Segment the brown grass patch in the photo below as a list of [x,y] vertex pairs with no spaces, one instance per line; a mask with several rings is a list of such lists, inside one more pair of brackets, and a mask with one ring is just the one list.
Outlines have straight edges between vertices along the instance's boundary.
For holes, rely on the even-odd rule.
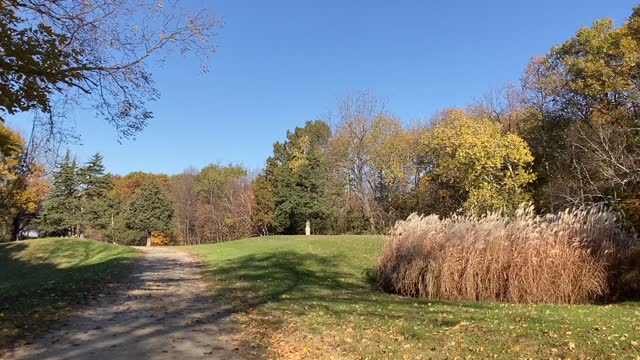
[[579,209],[568,210],[554,215],[537,216],[530,207],[519,209],[513,218],[491,213],[484,216],[454,216],[445,220],[434,216],[411,215],[407,220],[398,222],[392,231],[374,269],[374,274],[380,287],[386,291],[413,297],[455,300],[486,300],[516,303],[559,303],[574,304],[613,300],[632,294],[637,294],[640,286],[640,247],[636,238],[619,229],[615,213],[601,208]]

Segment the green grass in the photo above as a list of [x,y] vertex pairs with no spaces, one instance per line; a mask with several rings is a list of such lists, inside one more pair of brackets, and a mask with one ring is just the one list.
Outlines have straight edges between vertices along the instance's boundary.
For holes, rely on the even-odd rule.
[[0,244],[0,349],[16,339],[24,339],[45,329],[69,314],[74,305],[84,303],[95,290],[105,286],[125,269],[127,264],[137,253],[131,248],[88,240],[72,239],[39,239],[5,244]]
[[483,302],[451,302],[405,298],[376,291],[367,281],[367,274],[382,246],[382,238],[373,236],[335,236],[293,237],[278,236],[265,238],[254,238],[218,244],[184,247],[197,254],[207,263],[213,290],[222,300],[233,304],[243,324],[274,355],[283,357],[340,358],[451,358],[459,356],[465,358],[634,358],[640,355],[640,303],[625,303],[602,306],[515,305]]

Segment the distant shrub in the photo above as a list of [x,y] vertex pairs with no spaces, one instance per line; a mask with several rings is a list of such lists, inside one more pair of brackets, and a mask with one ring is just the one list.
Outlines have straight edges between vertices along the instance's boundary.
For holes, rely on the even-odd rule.
[[165,246],[172,245],[175,243],[170,235],[166,233],[155,231],[151,233],[151,245],[154,246]]
[[614,213],[600,208],[568,210],[555,215],[536,216],[531,207],[519,209],[513,217],[506,217],[495,213],[483,216],[454,216],[445,220],[434,216],[411,215],[406,221],[399,221],[391,232],[373,272],[378,285],[385,291],[413,297],[458,300],[487,300],[517,303],[560,303],[575,304],[614,300],[637,292],[640,287],[640,248],[636,238],[619,229]]

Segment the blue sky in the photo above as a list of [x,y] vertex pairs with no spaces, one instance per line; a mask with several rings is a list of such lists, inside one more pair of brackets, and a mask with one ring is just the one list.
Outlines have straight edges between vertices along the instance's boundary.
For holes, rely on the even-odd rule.
[[[260,169],[271,152],[273,142],[284,138],[286,131],[333,110],[338,98],[348,92],[367,90],[387,100],[390,109],[406,123],[427,118],[440,109],[470,104],[489,89],[509,81],[517,81],[530,57],[547,53],[550,47],[567,39],[580,27],[602,17],[612,17],[618,25],[628,17],[635,2],[626,0],[450,1],[299,1],[187,0],[190,7],[205,6],[224,19],[225,25],[217,39],[218,51],[211,57],[209,73],[201,74],[198,61],[177,56],[170,57],[162,66],[155,64],[151,67],[162,98],[151,105],[155,117],[146,129],[134,139],[118,143],[115,131],[100,119],[81,114],[76,117],[76,127],[83,144],[70,147],[83,161],[93,153],[102,152],[108,172],[122,174],[138,170],[150,172],[178,173],[190,165],[200,168],[212,162],[241,163],[251,169]],[[23,132],[30,127],[21,117],[9,123]]]

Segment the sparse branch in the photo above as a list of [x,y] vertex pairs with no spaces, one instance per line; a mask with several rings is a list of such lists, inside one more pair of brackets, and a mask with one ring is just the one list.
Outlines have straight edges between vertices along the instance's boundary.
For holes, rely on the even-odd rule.
[[[23,100],[24,104],[0,107],[11,114],[20,111],[38,110],[51,113],[55,97],[72,97],[95,108],[105,119],[115,126],[121,136],[130,136],[141,130],[153,116],[147,108],[148,102],[157,99],[158,93],[153,84],[149,69],[152,61],[160,61],[176,50],[181,54],[194,54],[204,62],[215,50],[214,39],[223,23],[204,9],[194,11],[187,8],[181,0],[63,0],[57,1],[35,0],[7,0],[3,9],[4,19],[14,33],[9,35],[16,43],[30,34],[30,44],[17,43],[1,46],[5,61],[0,61],[0,69],[15,80],[15,86],[35,87],[21,78],[37,78],[37,84],[45,89],[32,100]],[[46,64],[30,64],[29,58],[55,59]],[[43,54],[26,54],[24,61],[18,49],[32,49]]]

